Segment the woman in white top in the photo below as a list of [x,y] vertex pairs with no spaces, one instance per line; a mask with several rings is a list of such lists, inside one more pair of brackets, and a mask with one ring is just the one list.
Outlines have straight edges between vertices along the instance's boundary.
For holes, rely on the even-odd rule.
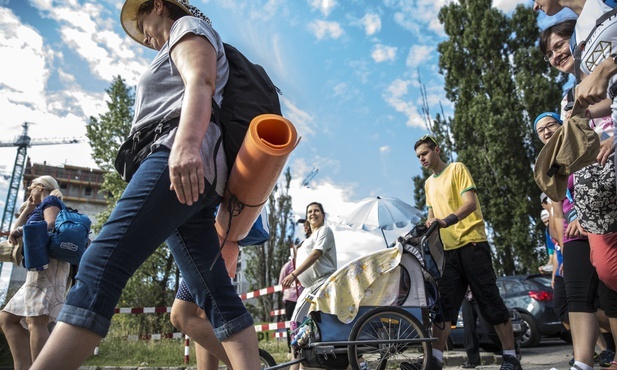
[[[336,248],[333,231],[325,224],[325,214],[322,204],[315,202],[311,202],[306,209],[306,219],[310,226],[306,234],[306,239],[302,244],[297,253],[296,268],[282,280],[281,284],[286,288],[290,287],[294,281],[298,280],[305,288],[299,298],[291,320],[297,322],[302,322],[308,313],[309,304],[305,304],[305,299],[307,295],[315,292],[326,280],[330,276],[336,271],[337,267]],[[297,365],[292,365],[290,369],[295,370],[300,367]]]

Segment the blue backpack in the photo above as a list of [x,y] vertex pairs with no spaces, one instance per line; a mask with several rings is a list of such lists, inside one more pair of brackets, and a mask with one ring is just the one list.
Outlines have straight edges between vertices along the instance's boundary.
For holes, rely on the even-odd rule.
[[68,262],[72,265],[78,265],[83,254],[89,242],[89,236],[91,225],[91,220],[85,215],[80,213],[76,210],[67,207],[61,202],[62,207],[56,218],[54,229],[50,235],[49,252],[49,256],[63,261]]

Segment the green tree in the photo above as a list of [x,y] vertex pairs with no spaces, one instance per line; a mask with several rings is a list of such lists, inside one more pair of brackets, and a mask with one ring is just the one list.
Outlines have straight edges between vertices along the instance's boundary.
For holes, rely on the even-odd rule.
[[[270,238],[264,245],[247,247],[243,249],[247,261],[246,265],[245,276],[249,284],[249,291],[266,287],[277,285],[280,271],[282,267],[287,261],[290,254],[290,248],[293,244],[293,237],[295,230],[295,223],[292,210],[292,196],[288,193],[292,177],[288,167],[284,174],[284,184],[277,184],[270,195],[268,203],[267,202],[270,233]],[[283,308],[281,294],[272,294],[257,298],[255,305],[246,305],[256,321],[270,321],[269,314],[275,308]]]
[[518,6],[510,18],[492,6],[491,0],[463,0],[451,3],[440,10],[439,19],[444,26],[448,39],[438,45],[440,71],[444,74],[446,97],[455,104],[451,127],[457,159],[468,166],[477,185],[480,202],[491,240],[496,252],[495,267],[498,273],[510,274],[528,272],[538,266],[539,229],[536,224],[540,213],[539,195],[540,191],[533,180],[532,167],[538,147],[533,134],[532,121],[537,113],[548,110],[556,111],[561,99],[563,79],[556,81],[557,73],[543,62],[537,44],[539,33],[534,13],[529,7]]
[[[132,91],[121,77],[117,76],[106,91],[108,96],[107,105],[108,111],[96,117],[91,117],[86,127],[94,161],[102,169],[107,170],[101,190],[108,193],[108,206],[106,210],[97,216],[97,222],[93,229],[98,232],[115,207],[125,188],[126,184],[115,170],[113,166],[118,149],[130,132],[133,115],[134,96]],[[163,245],[143,264],[129,281],[124,289],[119,303],[119,307],[169,307],[173,301],[174,295],[173,285],[176,281],[177,269],[172,256],[167,246]],[[115,315],[113,329],[121,335],[141,335],[155,333],[167,333],[173,330],[169,320],[169,315]]]
[[[452,118],[447,118],[440,103],[441,114],[437,114],[433,121],[431,117],[425,86],[419,77],[419,82],[421,87],[422,106],[420,110],[427,130],[429,133],[439,144],[441,150],[440,157],[444,162],[449,162],[453,161],[454,148],[454,144],[452,140],[451,128]],[[412,177],[414,185],[414,199],[417,209],[423,210],[427,213],[424,184],[426,180],[430,175],[430,171],[422,167],[422,174]]]

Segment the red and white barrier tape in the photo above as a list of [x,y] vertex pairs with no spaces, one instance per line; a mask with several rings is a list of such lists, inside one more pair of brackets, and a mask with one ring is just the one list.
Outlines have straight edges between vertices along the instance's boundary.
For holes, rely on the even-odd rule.
[[153,313],[170,313],[171,311],[171,307],[138,307],[136,308],[115,308],[114,311],[115,314],[132,314]]
[[138,336],[140,335],[128,335],[127,340],[131,341],[144,340],[150,340],[173,339],[179,339],[183,338],[184,334],[178,332],[176,333],[154,334],[144,335]]
[[286,322],[281,322],[265,324],[257,325],[254,326],[256,332],[270,331],[275,330],[289,328],[290,326],[290,321],[284,321]]
[[274,310],[270,312],[270,315],[271,317],[276,316],[282,316],[286,314],[286,310],[284,309],[280,309],[278,310]]
[[[114,311],[115,314],[131,314],[154,313],[171,313],[171,307],[137,307],[135,308],[115,308]],[[245,300],[274,293],[283,291],[282,285],[277,285],[261,289],[250,292],[244,293],[238,296],[243,300]],[[282,315],[286,312],[283,308],[282,310],[276,310],[271,312],[271,316]],[[282,312],[273,315],[272,312]]]
[[184,358],[184,364],[188,364],[189,363],[190,345],[190,339],[188,335],[185,335],[185,339]]
[[248,292],[240,295],[240,298],[243,300],[254,298],[265,295],[283,291],[283,289],[282,285],[275,285],[277,286],[272,286],[253,291],[254,292]]

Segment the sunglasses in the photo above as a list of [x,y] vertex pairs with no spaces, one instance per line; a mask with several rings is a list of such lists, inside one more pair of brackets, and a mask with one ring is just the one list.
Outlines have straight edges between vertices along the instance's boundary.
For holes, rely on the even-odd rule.
[[424,135],[419,141],[424,141],[428,140],[432,141],[435,145],[438,145],[438,143],[432,136],[428,135]]

